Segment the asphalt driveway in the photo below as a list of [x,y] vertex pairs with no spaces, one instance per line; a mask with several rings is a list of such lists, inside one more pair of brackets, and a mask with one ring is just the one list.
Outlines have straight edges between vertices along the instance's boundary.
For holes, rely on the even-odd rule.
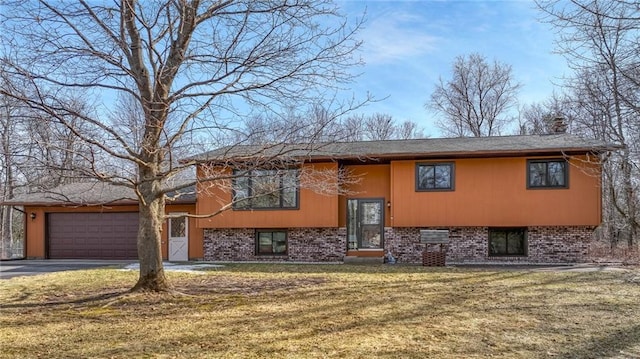
[[20,276],[36,275],[44,273],[64,271],[90,269],[104,267],[123,267],[136,261],[100,260],[14,260],[12,261],[0,261],[0,279],[7,279]]

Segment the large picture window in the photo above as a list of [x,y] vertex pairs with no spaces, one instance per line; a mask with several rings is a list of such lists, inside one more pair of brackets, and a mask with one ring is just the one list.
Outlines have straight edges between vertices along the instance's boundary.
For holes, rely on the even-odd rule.
[[454,190],[454,163],[418,163],[416,166],[416,191],[429,191]]
[[260,230],[256,232],[256,251],[258,255],[287,255],[287,233],[284,231]]
[[489,228],[489,256],[523,256],[527,255],[527,251],[526,228]]
[[551,159],[549,160],[529,160],[527,163],[527,182],[528,188],[568,188],[568,167],[567,162],[563,159]]
[[298,191],[299,183],[297,170],[254,170],[242,172],[238,170],[233,172],[235,177],[233,181],[234,209],[293,209],[298,208]]

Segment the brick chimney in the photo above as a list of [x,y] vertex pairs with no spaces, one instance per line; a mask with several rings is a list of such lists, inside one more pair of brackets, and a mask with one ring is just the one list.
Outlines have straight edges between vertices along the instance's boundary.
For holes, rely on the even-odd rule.
[[567,127],[568,127],[565,121],[564,117],[559,116],[555,116],[551,121],[550,132],[554,134],[565,133],[566,133]]

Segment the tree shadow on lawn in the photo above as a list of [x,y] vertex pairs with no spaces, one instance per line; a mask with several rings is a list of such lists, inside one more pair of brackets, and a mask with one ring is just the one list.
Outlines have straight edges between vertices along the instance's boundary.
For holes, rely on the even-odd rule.
[[[189,275],[179,276],[169,279],[175,289],[184,292],[189,296],[184,302],[179,297],[136,294],[121,302],[119,298],[128,293],[127,289],[112,288],[102,293],[68,293],[68,297],[40,302],[0,304],[0,309],[42,308],[65,309],[64,305],[75,305],[79,307],[102,306],[106,303],[115,310],[122,304],[123,314],[137,316],[146,320],[174,318],[181,320],[190,309],[216,312],[230,308],[241,308],[237,317],[206,319],[213,326],[228,323],[237,333],[245,328],[258,328],[278,316],[273,328],[273,344],[263,343],[258,338],[247,336],[242,340],[244,351],[264,353],[271,344],[274,352],[280,350],[277,341],[318,341],[319,350],[327,349],[336,333],[358,334],[374,328],[382,329],[395,322],[421,329],[412,340],[418,344],[430,335],[441,335],[437,328],[452,319],[465,324],[468,314],[478,309],[487,310],[478,300],[519,288],[530,288],[532,295],[545,292],[547,286],[570,282],[590,281],[594,285],[611,277],[605,276],[594,278],[593,273],[532,274],[528,271],[444,271],[432,272],[419,270],[419,274],[437,274],[433,276],[414,275],[402,280],[385,282],[386,278],[375,276],[378,272],[365,269],[362,273],[375,274],[351,281],[337,277],[323,276],[321,272],[310,272],[317,275],[299,275],[278,277],[273,275],[267,277],[234,275],[234,271],[203,276]],[[633,326],[621,334],[607,333],[593,342],[573,345],[564,351],[556,350],[556,355],[562,358],[576,358],[603,357],[592,353],[615,354],[638,343],[640,336],[640,326]],[[179,342],[182,335],[185,343],[211,345],[209,350],[222,353],[230,349],[226,334],[215,346],[205,333],[175,333],[173,338]],[[395,352],[413,356],[424,355],[429,348],[422,346],[414,348],[366,348],[372,356]],[[501,350],[503,354],[514,354],[506,349],[489,348],[480,338],[470,339],[470,347],[459,351],[472,355],[474,350]],[[293,310],[250,312],[255,308],[267,308],[269,303],[289,303],[305,309]],[[151,303],[185,303],[184,309],[180,306],[164,306],[152,311],[144,310]],[[72,313],[62,316],[59,320],[83,319]],[[412,298],[420,299],[403,307],[396,305]],[[629,344],[619,341],[617,335],[621,335]],[[48,315],[42,322],[53,319]]]
[[410,275],[429,275],[433,283],[469,280],[475,280],[479,282],[496,277],[509,278],[526,275],[532,271],[526,269],[516,270],[506,270],[491,268],[442,267],[428,267],[405,264],[397,265],[379,264],[375,265],[363,264],[336,264],[332,265],[320,264],[242,263],[234,263],[216,268],[203,268],[202,272],[230,273],[281,274],[304,274],[317,275],[350,274],[357,275],[361,274],[384,275],[403,274]]
[[[393,328],[403,327],[417,329],[411,333],[403,334],[413,336],[406,342],[418,345],[404,348],[386,348],[370,347],[345,349],[357,351],[358,357],[396,354],[406,357],[423,357],[429,349],[428,338],[435,336],[445,337],[449,334],[440,329],[453,319],[463,323],[470,318],[470,310],[475,309],[475,300],[482,299],[486,300],[489,288],[484,287],[474,292],[472,285],[444,287],[440,284],[434,287],[429,279],[423,277],[413,281],[412,286],[401,283],[385,286],[332,282],[318,288],[298,288],[296,292],[280,291],[249,300],[255,307],[264,307],[270,303],[296,303],[290,311],[285,305],[282,310],[256,312],[227,319],[226,324],[217,324],[223,327],[232,326],[237,333],[244,332],[244,328],[257,328],[277,318],[269,328],[270,334],[268,341],[249,335],[241,339],[243,351],[251,353],[275,353],[286,356],[288,349],[280,347],[282,343],[313,343],[320,352],[330,346],[338,332],[347,341],[346,335],[353,340],[363,333],[371,333],[382,337],[393,332]],[[506,355],[510,349],[489,348],[487,343],[474,336],[470,341],[472,347],[455,349],[460,354],[474,355],[474,350],[502,350]],[[208,341],[208,351],[222,353],[233,348],[223,339],[215,343]],[[177,338],[185,342],[205,342],[207,338],[188,333],[176,333]],[[464,335],[466,329],[462,328],[460,335]],[[500,273],[511,276],[517,273]]]
[[62,297],[58,300],[50,300],[34,302],[18,303],[6,303],[0,304],[0,309],[19,309],[38,308],[42,307],[47,308],[71,305],[89,305],[99,303],[122,296],[128,293],[130,293],[128,289],[124,291],[106,292],[88,296],[84,296],[73,299],[66,297]]
[[[332,265],[327,266],[303,265],[284,266],[256,265],[240,265],[230,270],[230,276],[218,275],[197,277],[175,278],[170,279],[174,291],[167,293],[169,296],[183,294],[190,296],[203,296],[233,294],[251,295],[298,289],[302,287],[315,288],[323,292],[323,285],[330,280],[324,276],[280,278],[242,278],[233,276],[233,273],[241,272],[245,273],[328,274],[340,273],[369,274],[424,274],[430,277],[413,277],[405,281],[385,283],[373,283],[367,286],[374,290],[382,284],[388,288],[395,287],[400,291],[409,282],[422,281],[427,285],[455,284],[465,287],[498,283],[505,281],[510,282],[502,288],[496,285],[496,291],[517,289],[534,286],[542,286],[587,280],[593,286],[597,282],[610,280],[609,275],[604,278],[594,278],[593,273],[564,273],[560,275],[547,274],[534,274],[535,278],[516,284],[518,278],[534,278],[529,275],[536,272],[525,270],[499,270],[495,271],[483,269],[477,270],[442,268],[433,271],[416,266],[381,266],[377,268],[369,266],[351,265],[347,267]],[[30,291],[21,289],[20,296],[0,304],[0,309],[51,307],[70,305],[100,305],[107,301],[126,297],[130,293],[129,288],[123,287],[100,293],[95,293],[87,296],[76,292],[62,293],[62,289],[53,290],[52,300],[23,302],[35,294]],[[223,269],[214,270],[219,274],[227,270]],[[335,271],[330,269],[338,267],[343,267]]]
[[[448,289],[436,288],[429,292],[423,291],[419,286],[405,291],[402,296],[393,295],[394,289],[401,289],[402,284],[395,284],[390,291],[373,296],[366,296],[364,301],[355,298],[345,306],[345,301],[355,290],[346,284],[342,287],[329,287],[338,300],[317,306],[308,306],[304,311],[278,313],[280,330],[274,330],[274,341],[303,340],[311,338],[320,339],[326,334],[356,331],[368,328],[378,328],[382,331],[387,323],[401,322],[411,326],[417,321],[429,321],[420,327],[424,329],[429,328],[436,330],[432,334],[438,335],[436,324],[454,320],[464,323],[474,317],[467,317],[469,313],[479,310],[500,309],[487,307],[487,303],[477,301],[502,291],[513,291],[507,287],[480,287],[475,292],[472,286],[464,285],[465,289],[455,285]],[[640,326],[633,326],[627,329],[604,335],[593,342],[562,347],[566,352],[555,349],[556,354],[563,358],[598,358],[620,353],[623,349],[639,350]],[[589,280],[589,273],[575,273],[567,278],[559,276],[522,286],[531,288],[532,295],[545,295],[546,286],[566,282],[571,282],[577,278]],[[476,349],[485,350],[495,355],[498,350],[505,354],[515,354],[511,349],[492,347],[490,341],[485,343],[475,336],[468,342],[472,347],[458,350],[471,356]],[[537,318],[540,323],[548,320],[545,302],[531,308],[531,312],[527,314],[530,318]],[[423,303],[417,302],[403,308],[393,308],[389,303],[402,302],[402,298],[409,298],[414,295],[423,298]],[[252,323],[261,323],[271,319],[271,314],[265,313],[242,319],[249,328]],[[516,339],[512,344],[543,355],[545,347],[532,344],[519,344]],[[373,316],[363,317],[359,314],[388,305],[388,310]],[[411,355],[424,354],[424,348],[408,349],[401,353]],[[322,291],[300,293],[310,300],[315,296],[322,296]],[[305,329],[294,332],[286,331],[296,325],[302,325]],[[249,341],[244,343],[257,349],[265,343],[253,343]],[[571,305],[573,312],[580,312],[581,305]],[[513,305],[508,298],[501,305]],[[429,280],[422,279],[425,285],[431,284]],[[537,334],[543,339],[545,335],[541,332]],[[530,329],[523,328],[523,335]],[[511,276],[517,273],[502,273]],[[495,333],[501,335],[501,329]],[[419,336],[426,333],[415,333]],[[522,308],[513,311],[526,310]],[[360,292],[365,288],[359,287]]]
[[[236,317],[221,317],[216,324],[221,327],[236,327],[236,331],[244,333],[245,328],[257,328],[276,319],[270,328],[269,343],[249,336],[242,339],[242,346],[247,352],[268,353],[272,349],[274,354],[282,350],[274,347],[269,350],[269,346],[291,341],[324,340],[325,335],[330,337],[334,334],[373,328],[383,329],[385,324],[416,320],[416,316],[423,317],[440,304],[450,305],[470,299],[471,292],[458,292],[456,296],[451,296],[451,292],[434,290],[426,292],[418,288],[408,289],[400,284],[384,288],[385,292],[371,292],[365,296],[361,293],[368,292],[368,288],[354,287],[348,283],[338,286],[330,284],[303,288],[298,287],[293,291],[279,289],[265,295],[239,303],[246,310],[250,311],[252,306],[263,308],[276,303],[295,303],[294,308],[274,311],[259,311],[246,315],[240,314]],[[206,342],[210,353],[223,352],[237,345],[220,339],[215,344],[209,336],[198,337],[198,333],[175,333],[174,339],[180,342]],[[394,300],[410,296],[430,298],[429,302],[416,302],[408,306],[395,306]],[[365,314],[382,307],[388,308],[374,315]],[[225,308],[214,308],[218,311]],[[402,288],[406,289],[398,295]],[[429,282],[423,279],[419,282]]]
[[640,324],[631,326],[606,333],[599,337],[593,338],[588,342],[580,346],[573,346],[568,350],[563,353],[560,353],[553,357],[564,359],[601,358],[640,358]]
[[[306,295],[323,294],[326,289],[324,285],[330,281],[329,277],[321,276],[281,278],[265,278],[239,277],[233,276],[234,271],[228,276],[224,275],[204,276],[192,276],[170,279],[173,290],[167,293],[139,293],[145,301],[157,302],[181,295],[197,297],[205,297],[231,295],[248,295],[252,296],[294,290],[305,288]],[[65,292],[60,288],[47,289],[50,293],[46,299],[38,301],[31,300],[27,302],[35,293],[27,291],[20,291],[20,296],[0,304],[0,309],[52,308],[70,306],[93,306],[116,305],[120,300],[135,297],[128,288],[123,287],[89,295],[81,292]],[[471,287],[499,280],[512,280],[518,277],[526,276],[528,272],[514,272],[510,271],[498,272],[485,271],[477,272],[456,271],[452,277],[448,277],[449,272],[443,271],[436,273],[419,271],[420,274],[433,274],[437,276],[417,277],[407,280],[414,283],[421,282],[423,286],[437,286],[445,284],[460,285],[464,287]],[[404,290],[408,281],[392,282],[379,282],[358,285],[360,289],[375,291],[382,285],[387,290],[391,289]],[[364,274],[379,274],[375,271],[362,270]],[[321,271],[317,272],[309,272],[303,271],[299,274],[316,273],[326,273]],[[340,282],[340,279],[333,279],[332,282]],[[265,273],[278,273],[270,270]],[[152,300],[151,295],[158,296]]]
[[[407,291],[408,286],[415,286],[416,295],[434,291],[441,293],[449,292],[451,288],[443,290],[446,286],[471,291],[477,287],[481,289],[487,284],[496,281],[510,281],[527,276],[527,272],[488,272],[470,273],[458,272],[456,276],[448,277],[446,272],[435,276],[413,276],[403,280],[395,281],[393,276],[383,278],[366,276],[358,278],[333,277],[329,275],[297,276],[278,278],[270,278],[240,277],[229,274],[219,273],[215,275],[177,281],[173,281],[174,289],[191,296],[213,298],[217,296],[232,295],[246,295],[250,296],[265,295],[271,298],[275,298],[282,295],[287,296],[289,291],[294,291],[307,297],[326,296],[327,290],[356,290],[361,292],[374,294],[382,289],[385,292],[396,292],[401,293]],[[498,287],[500,291],[509,289],[505,287]]]
[[172,286],[178,292],[190,296],[203,296],[235,294],[248,295],[267,294],[271,292],[279,291],[296,290],[302,287],[319,287],[328,281],[326,277],[292,278],[243,278],[232,276],[223,276],[211,276],[172,280]]
[[[232,263],[223,263],[220,267],[210,268],[202,268],[201,271],[222,271],[252,273],[298,273],[302,274],[351,273],[357,274],[378,273],[402,273],[407,274],[416,273],[468,272],[478,272],[495,270],[496,268],[477,266],[472,267],[444,266],[424,266],[417,264],[410,264],[406,263],[396,264],[347,264],[337,263],[331,264],[309,263],[267,262],[253,263],[236,262]],[[517,269],[523,271],[526,269]]]

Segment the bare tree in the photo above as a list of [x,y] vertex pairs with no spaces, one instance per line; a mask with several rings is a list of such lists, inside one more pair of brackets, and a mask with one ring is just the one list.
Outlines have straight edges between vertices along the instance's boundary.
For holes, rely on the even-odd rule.
[[[100,180],[134,188],[140,203],[138,245],[140,276],[134,290],[164,291],[169,288],[164,274],[160,243],[166,194],[189,184],[170,181],[194,161],[176,162],[173,149],[185,146],[191,141],[203,142],[228,141],[236,131],[238,118],[250,117],[257,113],[277,114],[284,109],[317,102],[327,94],[334,93],[352,78],[350,67],[359,61],[352,55],[360,44],[352,38],[360,23],[350,26],[334,5],[327,1],[230,1],[167,0],[159,2],[142,2],[123,0],[104,4],[81,1],[64,4],[42,0],[37,2],[4,2],[2,17],[4,27],[2,43],[16,52],[2,60],[12,74],[28,82],[27,88],[1,88],[0,93],[18,99],[31,109],[66,127],[89,147],[90,152],[82,158],[88,161],[85,171]],[[137,141],[132,142],[130,134],[114,127],[108,112],[119,93],[134,99],[142,113],[143,132]],[[128,161],[137,172],[130,176],[110,171],[109,159]],[[74,94],[80,91],[94,99],[94,108],[78,108],[73,102]],[[342,103],[343,112],[359,104]],[[277,157],[272,151],[264,160]],[[228,178],[228,171],[219,173]]]
[[378,140],[406,139],[417,138],[424,138],[425,136],[422,129],[415,122],[407,120],[401,123],[394,120],[391,115],[382,113],[375,113],[371,115],[356,114],[349,116],[339,122],[340,133],[344,135],[344,140],[351,141]]
[[364,130],[363,125],[366,120],[366,116],[363,114],[353,114],[342,120],[340,124],[344,131],[346,141],[360,141],[364,139]]
[[510,121],[508,110],[515,105],[517,93],[520,86],[513,78],[511,66],[495,61],[490,64],[484,56],[475,53],[467,56],[460,56],[456,58],[453,64],[451,77],[448,81],[440,80],[426,105],[444,117],[437,124],[446,135],[458,137],[472,136],[476,137],[498,135],[505,124]]
[[401,139],[412,139],[425,138],[425,135],[423,129],[419,127],[416,122],[411,121],[407,120],[397,125],[396,126],[395,134],[396,132],[396,138]]
[[337,113],[329,110],[319,105],[314,105],[302,112],[292,109],[283,116],[267,117],[261,116],[247,119],[242,129],[238,134],[237,142],[251,144],[296,143],[313,138],[318,143],[403,139],[424,138],[423,130],[414,122],[408,120],[398,124],[389,114],[376,113],[372,115],[356,114],[351,114],[347,116],[343,113]]
[[[19,135],[19,124],[16,119],[18,108],[16,102],[5,96],[0,96],[0,147],[1,155],[0,159],[1,169],[1,173],[0,184],[2,200],[6,200],[12,198],[15,194],[18,185],[16,170],[21,143],[16,139]],[[12,257],[12,243],[14,242],[13,229],[13,208],[9,206],[0,206],[0,259],[8,259]],[[6,86],[6,81],[2,81],[2,85]]]
[[366,140],[386,140],[394,138],[396,129],[394,121],[391,115],[379,113],[376,113],[367,117],[363,124],[363,130],[364,136]]
[[609,239],[614,246],[622,239],[632,248],[637,243],[637,236],[640,229],[638,199],[638,185],[637,180],[640,175],[638,167],[640,160],[640,147],[638,143],[639,130],[637,121],[638,115],[631,107],[625,106],[616,93],[616,87],[609,71],[584,69],[573,81],[566,84],[572,89],[577,111],[575,123],[575,131],[581,135],[621,144],[624,148],[611,154],[602,167],[603,173],[603,207],[606,229]]
[[623,237],[630,246],[635,243],[640,230],[638,202],[638,176],[640,127],[638,121],[640,114],[640,65],[638,38],[640,31],[640,8],[637,3],[622,0],[602,1],[591,1],[573,0],[567,1],[537,1],[547,21],[558,30],[557,46],[575,72],[575,77],[565,84],[571,93],[579,113],[576,130],[586,135],[620,144],[623,149],[613,154],[603,166],[604,178],[605,213],[610,226],[609,233],[613,244],[618,238]]
[[[0,122],[2,165],[0,184],[2,191],[2,200],[8,200],[19,194],[50,189],[59,185],[76,181],[84,176],[83,165],[87,163],[86,157],[91,155],[90,150],[71,130],[31,110],[20,101],[5,94],[0,94]],[[12,207],[0,207],[0,238],[2,238],[3,258],[8,258],[23,255],[24,226],[19,223],[22,216]],[[10,75],[3,66],[0,73],[1,87],[6,89],[24,87],[24,82]],[[79,96],[74,99],[77,108],[88,106]],[[76,118],[69,118],[69,122],[78,125],[78,129],[82,128],[82,123]]]
[[566,94],[560,94],[554,93],[551,97],[544,101],[523,106],[519,111],[519,134],[523,135],[532,134],[548,134],[558,132],[572,132],[576,116],[576,111],[572,97]]
[[289,108],[278,114],[263,115],[247,118],[238,129],[234,143],[252,145],[287,143],[291,144],[307,142],[326,143],[340,141],[345,138],[345,130],[340,126],[338,117],[343,114],[318,104],[314,104],[306,108]]

